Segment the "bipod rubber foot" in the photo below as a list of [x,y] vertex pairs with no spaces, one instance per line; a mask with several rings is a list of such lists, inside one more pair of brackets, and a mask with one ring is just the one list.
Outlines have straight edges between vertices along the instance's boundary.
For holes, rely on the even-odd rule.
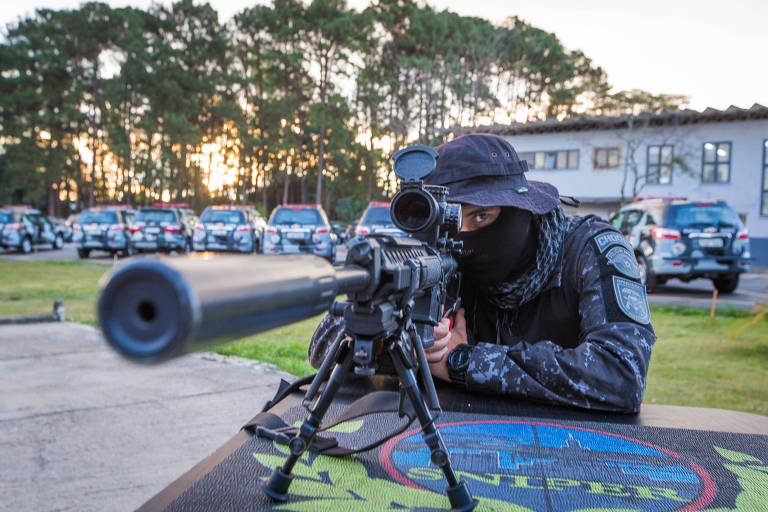
[[465,482],[459,481],[455,486],[446,488],[446,493],[452,508],[451,509],[452,512],[468,512],[473,510],[479,503],[479,501],[474,499],[471,495]]
[[275,501],[283,502],[287,501],[287,497],[288,489],[293,479],[293,477],[282,472],[281,468],[276,468],[273,472],[269,480],[263,489],[266,494]]

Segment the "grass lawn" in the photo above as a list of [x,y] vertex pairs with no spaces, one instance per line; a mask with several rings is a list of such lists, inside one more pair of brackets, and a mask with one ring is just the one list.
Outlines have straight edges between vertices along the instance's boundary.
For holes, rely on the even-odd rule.
[[[720,310],[712,323],[706,310],[693,308],[652,306],[653,322],[658,338],[650,366],[645,403],[722,408],[768,415],[768,321],[764,318],[735,336],[736,329],[755,318],[753,314],[733,309]],[[105,264],[90,262],[21,262],[0,260],[0,315],[37,314],[50,312],[54,299],[64,299],[68,320],[95,325],[95,303],[99,278],[108,268]],[[266,361],[297,376],[309,375],[313,371],[306,361],[308,341],[319,321],[318,317],[216,347],[216,352]]]
[[103,263],[74,261],[61,262],[47,261],[20,261],[0,260],[0,316],[13,315],[31,315],[51,313],[54,300],[60,299],[64,301],[67,320],[96,326],[95,302],[98,289],[98,279],[111,267]]
[[730,316],[720,315],[710,323],[708,310],[674,312],[669,308],[652,308],[653,323],[658,337],[653,353],[648,377],[645,403],[651,403],[732,409],[768,415],[768,322],[765,318],[754,326],[735,332],[754,316],[745,316],[744,312],[736,310]]

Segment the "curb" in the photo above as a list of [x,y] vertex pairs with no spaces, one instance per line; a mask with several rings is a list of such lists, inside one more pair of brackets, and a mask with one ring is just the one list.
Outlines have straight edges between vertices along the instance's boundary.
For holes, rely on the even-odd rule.
[[40,315],[10,316],[0,317],[0,325],[11,325],[50,322],[63,322],[66,320],[64,303],[60,300],[54,301],[52,313],[48,314]]

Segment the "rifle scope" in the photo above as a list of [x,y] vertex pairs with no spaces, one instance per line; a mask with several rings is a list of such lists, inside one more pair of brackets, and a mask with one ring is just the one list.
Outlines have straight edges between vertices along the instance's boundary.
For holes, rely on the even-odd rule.
[[144,259],[119,265],[107,276],[98,303],[99,323],[109,344],[123,356],[138,362],[155,363],[221,342],[260,332],[308,318],[325,312],[338,294],[365,290],[371,278],[365,269],[352,265],[335,268],[322,258],[310,255],[293,255],[273,256],[257,255],[252,256],[232,256]]

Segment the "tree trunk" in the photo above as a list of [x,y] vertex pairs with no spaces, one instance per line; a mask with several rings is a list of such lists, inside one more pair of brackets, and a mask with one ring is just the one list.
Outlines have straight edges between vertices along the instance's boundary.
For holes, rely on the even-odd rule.
[[282,203],[286,205],[289,201],[290,175],[290,169],[286,166],[285,178],[283,186],[283,190]]
[[269,212],[268,204],[267,183],[266,169],[262,169],[263,176],[262,179],[262,206],[264,211],[268,214]]
[[373,188],[373,184],[374,168],[372,155],[373,147],[373,135],[368,142],[367,152],[365,156],[366,169],[365,182],[365,194],[364,199],[366,203],[370,202],[372,197]]

